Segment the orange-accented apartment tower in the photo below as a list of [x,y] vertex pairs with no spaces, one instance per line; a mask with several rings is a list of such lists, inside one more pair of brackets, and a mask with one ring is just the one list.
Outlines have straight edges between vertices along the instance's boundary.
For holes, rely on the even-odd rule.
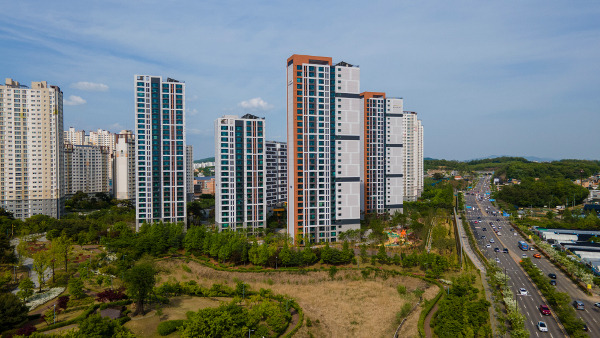
[[342,61],[334,65],[330,57],[292,55],[287,61],[287,119],[288,159],[288,233],[296,242],[306,240],[313,242],[336,241],[340,232],[360,228],[360,221],[365,213],[402,211],[403,192],[402,179],[402,99],[386,99],[384,93],[360,93],[360,68]]

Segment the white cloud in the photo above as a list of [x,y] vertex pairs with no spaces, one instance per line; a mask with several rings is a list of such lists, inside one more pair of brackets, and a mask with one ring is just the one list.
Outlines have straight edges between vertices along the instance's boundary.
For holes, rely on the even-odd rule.
[[74,83],[69,87],[76,89],[87,91],[107,91],[109,88],[109,86],[101,83],[97,83],[81,81],[81,82]]
[[111,130],[117,131],[118,132],[125,129],[120,123],[116,122],[116,123],[110,125],[109,128]]
[[63,99],[63,104],[69,106],[81,105],[86,103],[87,101],[81,97],[79,96],[74,95],[70,95],[68,99]]
[[193,109],[186,109],[186,112],[187,116],[194,116],[198,114],[200,112],[195,108],[191,108]]
[[188,135],[192,135],[209,136],[213,136],[214,134],[214,130],[212,129],[208,129],[192,128],[188,128],[190,127],[186,128],[186,131]]
[[255,110],[267,110],[272,108],[272,105],[269,104],[261,98],[257,97],[258,98],[253,98],[249,100],[243,101],[239,103],[239,106],[246,109]]

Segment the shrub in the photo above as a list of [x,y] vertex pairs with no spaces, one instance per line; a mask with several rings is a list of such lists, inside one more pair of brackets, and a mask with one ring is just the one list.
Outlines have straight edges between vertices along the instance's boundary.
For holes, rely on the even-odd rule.
[[407,294],[407,290],[405,286],[401,285],[398,285],[397,288],[398,293],[401,295],[405,295]]
[[121,288],[116,290],[112,289],[107,289],[103,291],[96,294],[96,300],[99,301],[104,302],[106,301],[111,302],[121,300],[126,298],[126,296],[123,288]]
[[59,309],[61,309],[66,310],[68,306],[68,301],[69,303],[70,296],[66,295],[67,296],[62,296],[58,298],[57,305]]
[[20,328],[16,331],[16,335],[23,336],[30,336],[33,332],[37,331],[37,328],[31,325],[27,325],[25,326]]
[[184,264],[181,265],[183,266],[181,266],[184,271],[188,273],[191,273],[192,272],[190,267]]
[[170,334],[174,332],[179,328],[177,327],[181,327],[185,321],[183,320],[169,320],[171,321],[167,321],[161,322],[158,326],[157,331],[161,336],[165,336]]

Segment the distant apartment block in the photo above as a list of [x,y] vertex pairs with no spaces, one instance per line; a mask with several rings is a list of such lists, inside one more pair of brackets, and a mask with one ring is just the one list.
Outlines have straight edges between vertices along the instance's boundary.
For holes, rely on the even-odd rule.
[[421,195],[423,188],[424,181],[423,148],[423,127],[421,121],[417,119],[417,112],[405,111],[403,121],[404,162],[405,186],[404,198],[408,201],[416,201]]
[[312,242],[336,241],[340,232],[360,228],[360,221],[364,214],[402,211],[404,191],[402,124],[402,98],[386,98],[385,92],[360,92],[360,67],[344,62],[333,64],[331,58],[305,55],[293,55],[287,60],[288,182],[288,234],[296,240],[307,239]]
[[86,135],[84,130],[81,130],[77,131],[74,127],[70,127],[68,131],[64,131],[64,141],[65,143],[69,143],[75,145],[82,145],[87,144],[86,139]]
[[267,211],[271,212],[274,208],[281,207],[287,202],[287,145],[285,142],[269,141],[265,141],[266,153],[266,197]]
[[249,114],[240,117],[227,115],[215,121],[215,145],[216,165],[215,186],[216,196],[215,201],[216,223],[220,231],[225,230],[246,230],[251,233],[257,233],[266,227],[266,186],[264,124],[264,119]]
[[194,180],[194,194],[196,198],[200,197],[200,195],[206,194],[211,195],[215,195],[215,178],[216,177],[213,176],[209,177],[195,177]]
[[113,164],[112,168],[113,172],[113,194],[116,199],[125,200],[134,200],[136,191],[135,170],[135,137],[132,131],[128,130],[122,130],[121,132],[115,135],[115,150],[113,154]]
[[187,184],[185,129],[185,83],[169,78],[164,81],[161,76],[135,75],[134,80],[135,102],[136,142],[136,224],[138,228],[144,222],[150,223],[159,221],[168,222],[186,222],[186,202]]
[[[107,130],[99,129],[96,131],[92,131],[89,133],[88,144],[96,146],[103,146],[108,148],[111,154],[114,152],[116,139],[115,138],[115,134]],[[112,181],[113,175],[112,177],[113,172],[112,167],[112,161],[109,161],[108,165],[109,167],[109,177]]]
[[109,164],[111,155],[108,147],[103,146],[81,145],[73,145],[69,143],[64,143],[65,183],[65,191],[66,195],[73,195],[79,191],[90,194],[99,193],[109,193]]
[[63,124],[63,94],[58,86],[49,85],[44,81],[31,83],[31,89],[7,77],[5,84],[0,86],[0,206],[6,210],[13,213],[16,218],[24,219],[37,214],[44,214],[52,217],[59,218],[64,215],[64,191]]

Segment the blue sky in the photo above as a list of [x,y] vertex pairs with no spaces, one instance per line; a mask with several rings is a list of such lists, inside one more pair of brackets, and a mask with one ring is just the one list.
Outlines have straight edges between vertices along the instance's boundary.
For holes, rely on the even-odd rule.
[[102,128],[117,132],[122,129],[134,129],[133,74],[159,75],[185,81],[187,93],[187,142],[194,145],[195,158],[213,156],[213,121],[221,115],[251,113],[267,118],[267,139],[285,140],[286,107],[285,76],[286,58],[293,54],[307,54],[333,57],[334,62],[343,60],[361,67],[361,91],[385,91],[389,96],[403,97],[406,110],[417,111],[425,127],[425,156],[461,160],[497,155],[600,159],[600,1],[215,1],[4,1],[0,14],[0,73],[28,85],[33,81],[45,80],[62,88],[65,97],[64,126],[88,130]]

